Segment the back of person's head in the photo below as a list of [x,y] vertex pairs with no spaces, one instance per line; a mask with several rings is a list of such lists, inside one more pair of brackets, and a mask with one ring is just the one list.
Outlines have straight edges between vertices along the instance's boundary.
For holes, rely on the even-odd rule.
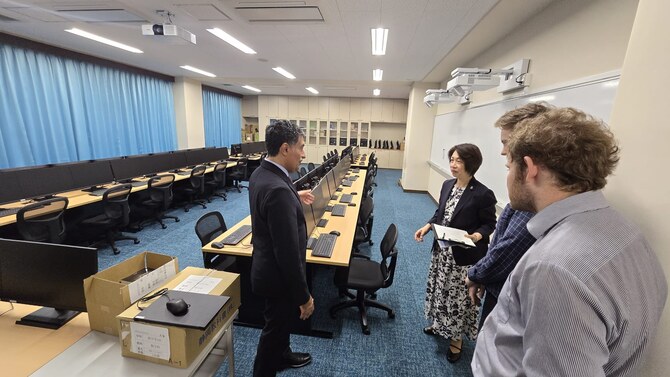
[[496,121],[494,125],[496,128],[500,128],[504,130],[512,131],[518,123],[524,120],[535,117],[550,110],[555,109],[555,107],[545,102],[533,102],[516,108],[507,112]]
[[482,163],[483,159],[480,149],[476,145],[468,143],[465,143],[456,145],[449,149],[448,153],[449,159],[453,154],[455,150],[463,162],[465,170],[472,176],[477,172]]
[[268,156],[272,157],[277,155],[282,144],[286,143],[291,146],[297,143],[302,135],[302,132],[293,124],[287,120],[277,120],[266,128],[265,136],[265,140]]
[[616,141],[604,122],[574,108],[556,108],[543,113],[533,118],[528,118],[517,125],[511,135],[509,142],[509,156],[511,163],[517,164],[519,174],[525,174],[526,166],[523,160],[525,156],[531,157],[534,163],[549,170],[552,174],[556,184],[560,189],[570,192],[583,192],[601,189],[606,185],[606,179],[614,170],[619,160],[619,148]]

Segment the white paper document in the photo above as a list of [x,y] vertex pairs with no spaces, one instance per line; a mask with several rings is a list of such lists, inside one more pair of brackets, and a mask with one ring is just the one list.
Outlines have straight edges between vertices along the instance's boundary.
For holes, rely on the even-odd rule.
[[190,275],[174,288],[172,290],[181,291],[204,294],[208,294],[223,280],[220,278],[216,278],[198,275]]
[[175,261],[173,260],[148,273],[139,279],[133,282],[128,285],[130,300],[133,303],[157,287],[161,285],[171,277],[175,276]]
[[435,237],[440,241],[448,241],[446,242],[461,244],[457,246],[475,247],[476,246],[473,241],[469,238],[465,237],[468,233],[465,231],[460,229],[444,226],[437,224],[431,224],[432,229],[435,233]]
[[131,342],[131,352],[165,360],[169,360],[170,356],[170,341],[167,327],[148,325],[136,322],[130,322]]

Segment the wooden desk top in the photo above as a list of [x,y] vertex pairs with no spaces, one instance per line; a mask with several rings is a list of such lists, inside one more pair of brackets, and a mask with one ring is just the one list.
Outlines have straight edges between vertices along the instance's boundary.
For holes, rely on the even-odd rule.
[[[311,236],[317,238],[320,233],[328,233],[333,230],[337,230],[341,233],[336,242],[331,258],[315,257],[311,256],[311,250],[306,250],[306,257],[307,263],[341,266],[348,266],[355,233],[359,210],[362,197],[363,187],[367,173],[365,170],[360,170],[358,174],[350,173],[348,174],[360,176],[353,182],[351,187],[343,187],[343,191],[339,194],[349,194],[356,191],[359,194],[353,196],[352,202],[356,203],[355,207],[348,206],[344,217],[331,216],[331,212],[325,212],[323,218],[329,219],[326,227],[322,228],[316,227]],[[238,256],[252,257],[253,248],[250,243],[252,237],[251,233],[237,245],[227,245],[222,249],[213,248],[210,243],[201,248],[203,252],[216,253]],[[228,235],[243,225],[251,225],[251,217],[248,216],[227,230],[228,231],[216,238],[212,242],[220,241]],[[338,204],[339,199],[330,201],[331,205]]]
[[[16,325],[15,321],[40,308],[32,305],[14,304],[14,309],[0,316],[0,344],[4,345],[0,356],[0,369],[5,376],[26,376],[34,372],[90,332],[88,317],[87,313],[81,313],[58,330],[54,330],[20,325]],[[6,302],[0,302],[0,313],[10,308],[10,304]]]
[[351,165],[351,168],[356,168],[367,169],[368,165],[369,154],[368,156],[367,154],[364,161],[361,154],[354,161]]
[[[74,208],[102,201],[102,196],[91,195],[90,193],[80,190],[71,191],[55,194],[58,196],[67,197],[69,201],[68,205],[68,209]],[[16,222],[16,214],[0,217],[0,226],[8,225]],[[183,175],[170,172],[163,172],[157,174],[173,174],[175,177],[175,182],[187,179],[191,176],[187,175]],[[27,204],[23,202],[14,202],[1,205],[4,208],[10,208],[21,207]],[[133,187],[131,192],[136,192],[145,190],[149,187],[146,184],[141,186]],[[148,182],[150,178],[139,177],[132,179],[136,181]],[[238,163],[234,161],[229,161],[227,164],[227,168],[231,168]],[[207,166],[206,173],[211,173],[214,169],[215,165]],[[107,188],[112,187],[114,184],[109,184],[101,186]]]

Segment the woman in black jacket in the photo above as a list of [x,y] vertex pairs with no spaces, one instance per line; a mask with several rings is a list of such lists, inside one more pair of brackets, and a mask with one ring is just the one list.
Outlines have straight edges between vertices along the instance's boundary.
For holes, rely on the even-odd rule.
[[485,255],[488,247],[489,237],[496,225],[495,207],[496,199],[492,191],[473,177],[482,162],[482,156],[478,147],[472,144],[459,144],[449,150],[451,175],[455,178],[444,181],[441,191],[438,209],[425,226],[416,231],[415,239],[422,243],[424,235],[432,229],[430,224],[434,223],[464,230],[468,233],[467,237],[474,241],[477,248],[467,249],[454,246],[441,248],[434,240],[426,293],[425,314],[431,325],[423,329],[426,334],[441,336],[450,340],[450,346],[447,355],[448,361],[455,362],[460,359],[463,334],[473,340],[477,334],[477,320],[478,307],[471,304],[464,281],[469,266],[475,263]]

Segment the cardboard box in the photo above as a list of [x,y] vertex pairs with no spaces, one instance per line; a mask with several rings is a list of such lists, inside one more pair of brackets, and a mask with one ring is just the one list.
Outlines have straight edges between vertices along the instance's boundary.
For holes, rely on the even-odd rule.
[[[198,293],[205,293],[193,288],[193,282],[199,279],[213,278],[220,279],[216,285],[212,283],[208,294],[226,296],[230,298],[224,306],[217,314],[205,330],[196,329],[134,321],[134,317],[141,312],[135,304],[117,316],[119,324],[122,355],[178,368],[187,368],[208,345],[226,322],[230,319],[240,306],[240,278],[238,274],[208,269],[192,267],[187,267],[173,279],[156,290],[164,288],[173,289],[179,285],[191,287],[182,289]],[[148,301],[145,306],[151,305]]]
[[[91,329],[103,332],[112,335],[118,335],[119,331],[116,316],[125,310],[137,300],[174,277],[178,271],[178,263],[175,257],[149,252],[143,252],[96,274],[84,280],[84,287],[87,310]],[[146,268],[154,270],[130,283],[120,281]]]

